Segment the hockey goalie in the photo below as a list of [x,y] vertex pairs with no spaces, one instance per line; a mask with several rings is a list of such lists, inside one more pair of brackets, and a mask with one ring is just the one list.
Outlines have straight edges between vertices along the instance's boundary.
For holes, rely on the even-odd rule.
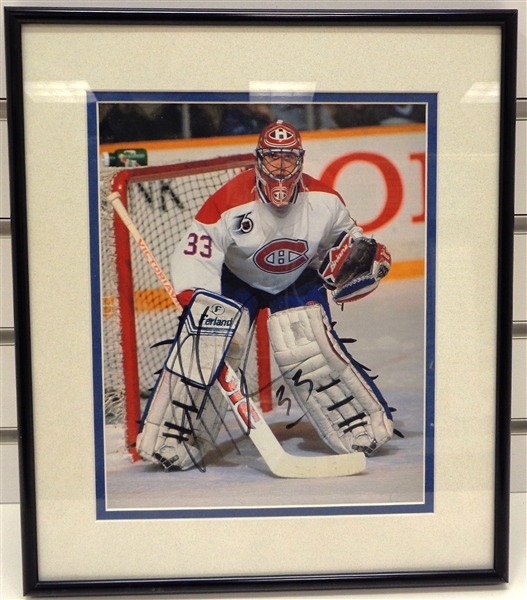
[[144,459],[183,470],[201,466],[203,458],[214,445],[229,405],[219,387],[218,376],[224,362],[238,370],[252,324],[262,308],[269,308],[268,330],[272,350],[284,382],[320,437],[337,454],[361,452],[370,457],[394,435],[393,419],[385,399],[364,368],[351,356],[331,325],[329,297],[338,304],[356,301],[373,292],[390,269],[391,256],[383,245],[365,236],[350,215],[341,196],[336,191],[303,172],[304,151],[298,130],[281,120],[264,128],[257,143],[255,167],[237,175],[209,198],[196,215],[191,226],[174,251],[171,261],[171,275],[180,303],[185,307],[174,341],[144,413],[136,449]]

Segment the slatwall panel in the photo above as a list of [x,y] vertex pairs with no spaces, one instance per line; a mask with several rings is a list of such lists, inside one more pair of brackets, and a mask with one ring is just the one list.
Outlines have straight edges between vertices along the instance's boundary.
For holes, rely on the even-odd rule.
[[[519,553],[519,558],[513,554],[511,571],[516,579],[509,591],[525,590],[525,494],[527,490],[527,285],[527,69],[526,61],[527,17],[527,0],[511,1],[483,0],[390,2],[325,1],[323,8],[390,9],[500,9],[513,8],[519,11],[518,82],[517,158],[516,189],[516,212],[514,308],[513,372],[512,441],[512,491],[521,493],[517,502],[513,502],[513,545]],[[0,364],[1,385],[0,408],[0,503],[18,503],[18,467],[16,437],[16,395],[14,381],[14,362],[11,271],[10,261],[8,160],[7,155],[7,128],[5,118],[5,86],[3,11],[4,6],[124,7],[122,2],[103,0],[28,0],[0,0],[0,143],[0,218],[1,282]],[[0,600],[22,598],[20,590],[20,558],[18,512],[6,506],[2,509],[2,547],[7,549],[3,552],[0,592]],[[233,1],[188,2],[144,0],[126,0],[126,8],[156,7],[235,8],[321,8],[320,1]],[[447,592],[442,597],[451,598],[458,597]]]
[[[517,337],[514,341],[513,431],[518,435],[525,435],[527,431],[527,414],[525,361],[523,361],[527,319],[527,183],[526,167],[527,163],[527,100],[518,102],[516,198],[515,211],[518,215],[515,245],[514,318],[517,322],[515,329]],[[14,352],[12,344],[13,310],[11,274],[11,260],[9,226],[9,190],[7,148],[7,125],[5,119],[5,83],[3,75],[0,81],[0,146],[1,154],[0,189],[1,193],[0,206],[1,317],[0,321],[2,350],[1,359],[2,385],[0,431],[0,442],[13,439],[16,415],[16,395],[14,389],[13,356]],[[485,2],[485,8],[492,8],[491,3],[500,8],[517,8],[520,12],[519,80],[518,84],[519,96],[527,98],[527,88],[525,62],[525,36],[520,33],[526,30],[527,7],[525,2]],[[112,6],[113,2],[46,2],[38,0],[34,2],[24,2],[2,1],[1,6],[47,6]],[[429,6],[455,8],[481,7],[479,2],[438,2],[434,3],[420,2],[421,8]],[[4,502],[13,497],[11,489],[15,487],[14,481],[5,483],[1,488],[0,501]],[[398,8],[409,8],[417,3],[397,3]],[[9,466],[2,464],[3,472],[12,472]],[[159,6],[178,4],[173,2],[155,4]],[[129,6],[142,4],[132,0]],[[517,469],[525,471],[525,466],[520,464]],[[331,9],[332,3],[328,2],[324,6]],[[382,1],[377,6],[382,9]],[[353,3],[364,5],[368,3]]]

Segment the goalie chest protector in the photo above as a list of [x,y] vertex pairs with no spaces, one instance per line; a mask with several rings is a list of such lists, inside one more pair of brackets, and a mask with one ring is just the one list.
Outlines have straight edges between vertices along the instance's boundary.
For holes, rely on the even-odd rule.
[[221,270],[224,265],[241,280],[253,287],[274,294],[279,293],[292,284],[307,267],[318,268],[321,259],[343,231],[356,230],[359,236],[361,231],[357,228],[341,198],[335,191],[307,175],[303,175],[303,186],[297,197],[296,202],[280,209],[263,203],[257,198],[254,171],[247,171],[234,178],[209,198],[197,214],[192,226],[176,248],[172,261],[173,279],[177,285],[177,292],[187,289],[206,288],[218,293],[221,291]]

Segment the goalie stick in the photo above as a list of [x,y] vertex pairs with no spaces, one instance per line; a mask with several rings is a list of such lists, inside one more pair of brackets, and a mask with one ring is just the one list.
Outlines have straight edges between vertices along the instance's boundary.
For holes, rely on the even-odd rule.
[[[362,472],[365,468],[365,454],[358,453],[311,457],[291,455],[283,449],[257,407],[244,392],[242,384],[236,373],[225,361],[217,380],[220,387],[241,427],[248,435],[273,474],[279,477],[290,478],[309,478],[346,476]],[[119,192],[113,192],[107,198],[125,225],[172,300],[177,311],[181,314],[184,310],[177,298],[176,292],[138,231],[122,202]]]

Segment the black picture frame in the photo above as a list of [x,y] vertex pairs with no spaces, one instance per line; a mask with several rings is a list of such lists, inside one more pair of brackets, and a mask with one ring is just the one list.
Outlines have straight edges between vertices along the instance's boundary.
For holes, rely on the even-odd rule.
[[[83,9],[43,9],[8,7],[5,11],[14,290],[15,336],[19,432],[24,593],[37,596],[71,595],[264,592],[317,590],[502,584],[508,579],[510,390],[512,311],[513,205],[517,13],[509,10],[470,11],[380,11],[368,12],[346,11],[198,11]],[[35,426],[37,413],[42,415],[42,377],[35,352],[35,337],[38,333],[40,317],[34,311],[36,299],[42,292],[33,278],[31,264],[35,255],[35,221],[28,221],[28,209],[37,201],[27,173],[38,158],[27,149],[29,103],[24,87],[27,73],[26,32],[34,31],[35,26],[51,26],[54,32],[78,26],[95,30],[117,25],[124,29],[147,27],[150,33],[157,27],[261,28],[314,26],[334,30],[349,28],[390,28],[394,32],[423,28],[429,32],[449,28],[495,28],[501,36],[499,55],[500,87],[496,100],[499,104],[498,145],[495,204],[495,231],[489,235],[496,251],[494,280],[496,295],[486,299],[495,303],[495,319],[489,337],[494,340],[495,389],[487,391],[493,398],[485,426],[494,431],[493,500],[493,523],[487,524],[493,538],[493,563],[484,568],[457,567],[415,570],[410,566],[392,570],[354,572],[351,566],[348,572],[273,572],[254,574],[226,573],[202,576],[159,577],[154,575],[135,578],[124,575],[112,577],[100,576],[78,578],[75,572],[55,578],[41,576],[42,565],[53,559],[45,556],[41,543],[42,518],[39,509],[39,465],[42,448],[53,442]],[[463,442],[459,439],[455,453],[465,452]],[[459,419],[470,419],[461,406]],[[423,547],[411,549],[416,553],[428,551]],[[439,121],[439,135],[444,124]],[[270,547],[271,554],[279,549]]]

